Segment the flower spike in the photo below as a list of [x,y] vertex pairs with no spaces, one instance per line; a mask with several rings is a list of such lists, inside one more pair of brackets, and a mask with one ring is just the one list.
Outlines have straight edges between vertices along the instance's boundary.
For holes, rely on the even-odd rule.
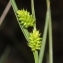
[[32,51],[39,50],[40,50],[42,38],[40,38],[40,35],[39,30],[38,32],[35,28],[33,31],[33,32],[30,33],[28,45],[32,50]]
[[26,10],[22,9],[24,10],[18,10],[17,13],[18,19],[21,25],[22,25],[26,28],[28,28],[30,26],[34,26],[35,19],[34,19],[32,15],[30,15],[30,13]]

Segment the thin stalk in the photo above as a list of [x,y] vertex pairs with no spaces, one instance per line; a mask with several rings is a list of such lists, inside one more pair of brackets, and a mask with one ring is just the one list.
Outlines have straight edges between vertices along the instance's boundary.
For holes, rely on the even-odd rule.
[[20,24],[16,13],[18,9],[17,5],[16,4],[15,0],[10,0],[12,7],[16,17],[20,27],[27,41],[29,41],[28,36],[29,38],[29,33],[27,29],[23,28],[24,27],[20,25],[22,24]]
[[43,60],[45,49],[46,42],[47,32],[49,21],[48,22],[49,17],[49,13],[48,10],[47,10],[45,23],[44,31],[43,35],[42,44],[39,55],[39,63],[42,63],[43,61]]
[[35,62],[36,63],[38,63],[38,52],[37,49],[34,53],[33,51]]
[[[34,7],[34,0],[31,0],[31,7],[33,18],[35,19],[34,28],[35,30],[36,28],[36,20]],[[37,49],[34,53],[33,51],[34,55],[35,63],[39,63],[38,60],[38,53]]]
[[31,9],[33,17],[35,20],[34,28],[36,28],[36,19],[34,7],[34,0],[31,0]]
[[51,1],[47,0],[47,4],[49,8],[49,63],[53,63],[53,51],[52,44],[53,46],[52,41],[52,28],[51,15],[50,6],[50,2]]
[[52,25],[50,20],[49,23],[49,63],[53,63],[53,53],[52,42]]
[[2,14],[0,18],[0,26],[1,26],[7,14],[11,7],[10,1],[9,1],[6,7],[5,8],[5,9]]
[[18,10],[18,8],[16,4],[15,0],[10,0],[13,10],[15,13],[16,15],[16,11]]

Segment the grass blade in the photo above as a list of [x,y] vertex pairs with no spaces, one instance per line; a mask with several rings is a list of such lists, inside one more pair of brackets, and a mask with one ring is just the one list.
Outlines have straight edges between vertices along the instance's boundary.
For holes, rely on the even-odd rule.
[[53,49],[52,44],[53,46],[52,41],[52,27],[51,16],[50,3],[50,2],[51,1],[47,0],[47,4],[49,8],[49,63],[53,63]]
[[34,0],[31,0],[31,9],[33,17],[35,20],[34,28],[36,28],[36,19],[34,7]]
[[42,63],[43,62],[43,58],[45,49],[46,42],[47,32],[48,26],[49,20],[48,22],[49,15],[48,10],[47,10],[45,23],[44,31],[43,35],[42,44],[39,55],[39,63]]
[[27,29],[23,28],[24,27],[20,25],[22,24],[20,24],[17,16],[16,13],[18,9],[17,5],[16,4],[15,0],[10,0],[11,4],[13,9],[18,22],[21,29],[27,41],[29,41],[29,38],[28,40],[29,33]]

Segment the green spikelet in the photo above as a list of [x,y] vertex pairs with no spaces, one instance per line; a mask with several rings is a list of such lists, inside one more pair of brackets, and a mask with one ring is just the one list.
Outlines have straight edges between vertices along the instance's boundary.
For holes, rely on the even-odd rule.
[[32,51],[39,50],[40,50],[42,38],[40,38],[40,35],[39,30],[38,32],[35,28],[33,31],[33,32],[30,33],[28,45],[32,50]]
[[18,19],[20,23],[21,24],[26,28],[28,28],[30,26],[34,26],[35,19],[34,19],[32,15],[30,15],[30,13],[26,10],[22,9],[24,10],[18,10],[17,13]]

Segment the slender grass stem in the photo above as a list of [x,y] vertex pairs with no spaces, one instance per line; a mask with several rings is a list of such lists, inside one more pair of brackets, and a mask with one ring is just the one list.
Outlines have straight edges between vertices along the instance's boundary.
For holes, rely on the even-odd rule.
[[51,19],[49,22],[49,63],[53,63],[53,53],[52,42],[52,28]]
[[36,17],[35,16],[34,4],[34,0],[31,0],[31,6],[32,14],[35,20]]
[[35,63],[38,63],[38,51],[34,51],[36,52],[33,52],[35,61]]
[[47,8],[46,21],[44,31],[43,38],[42,43],[43,41],[42,45],[43,44],[40,51],[39,59],[39,63],[42,63],[43,61],[44,52],[45,48],[46,40],[47,33],[48,23],[49,25],[49,63],[53,63],[53,56],[52,43],[52,27],[51,20],[51,16],[50,12],[51,14],[50,9],[50,4],[49,0],[46,0],[47,4]]
[[47,4],[49,9],[49,63],[53,63],[53,51],[52,44],[53,46],[52,41],[52,28],[51,15],[50,6],[50,2],[51,1],[47,0]]
[[43,63],[43,60],[45,49],[46,42],[47,32],[49,22],[48,18],[49,20],[49,13],[48,8],[47,6],[47,10],[45,23],[44,31],[43,35],[42,44],[39,55],[39,63]]
[[49,20],[48,22],[49,15],[48,10],[47,10],[45,23],[44,31],[43,35],[42,44],[39,55],[39,63],[42,63],[43,61],[44,54],[45,50],[46,41],[47,33],[48,26]]
[[34,28],[36,28],[36,19],[34,7],[34,0],[31,0],[31,9],[33,17],[35,20]]
[[18,9],[18,8],[16,4],[15,0],[10,0],[14,13],[15,11],[15,14]]
[[27,29],[23,28],[24,27],[20,25],[22,24],[20,24],[16,13],[18,9],[17,5],[16,4],[15,0],[10,0],[12,7],[16,17],[20,27],[27,41],[29,41],[29,37],[28,39],[29,35],[29,33]]

